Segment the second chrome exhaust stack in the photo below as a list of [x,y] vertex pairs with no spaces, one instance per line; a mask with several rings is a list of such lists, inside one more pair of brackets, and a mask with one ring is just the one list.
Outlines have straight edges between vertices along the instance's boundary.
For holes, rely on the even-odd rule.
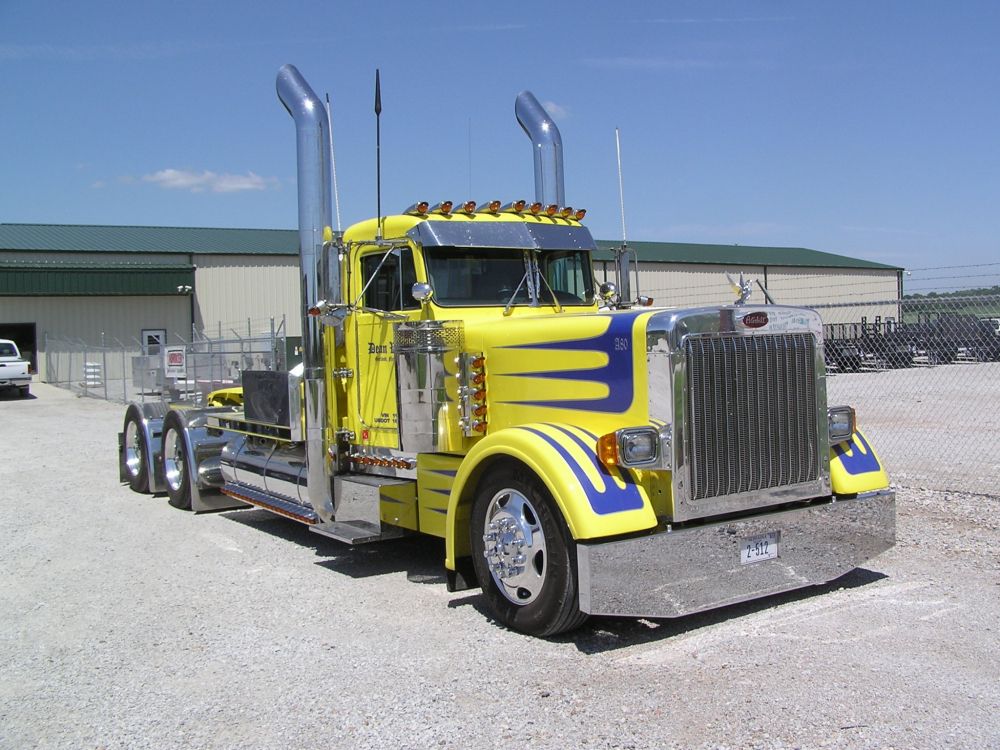
[[517,97],[515,103],[515,114],[519,123],[532,142],[533,148],[535,187],[535,200],[545,205],[555,204],[561,207],[565,205],[562,144],[560,132],[553,119],[530,91],[522,91]]

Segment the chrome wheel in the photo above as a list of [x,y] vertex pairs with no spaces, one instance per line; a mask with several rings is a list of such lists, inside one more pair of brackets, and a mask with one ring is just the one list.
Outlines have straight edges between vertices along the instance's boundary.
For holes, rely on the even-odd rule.
[[496,493],[489,502],[484,522],[483,537],[484,546],[483,555],[491,575],[501,593],[512,603],[522,605],[530,604],[538,597],[545,582],[547,559],[545,536],[536,510],[525,496],[516,490],[507,488]]
[[164,476],[169,489],[179,493],[185,482],[184,466],[185,452],[183,441],[176,429],[169,429],[164,440]]
[[126,426],[124,443],[125,455],[125,463],[128,474],[134,478],[138,478],[143,468],[143,442],[140,428],[138,424],[135,420],[129,420]]

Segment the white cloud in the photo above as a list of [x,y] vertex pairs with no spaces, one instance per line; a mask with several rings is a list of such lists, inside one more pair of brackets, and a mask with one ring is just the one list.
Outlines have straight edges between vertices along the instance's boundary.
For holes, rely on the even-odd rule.
[[546,100],[542,102],[542,105],[548,114],[555,120],[565,120],[569,118],[570,114],[569,109],[555,102]]
[[167,189],[188,190],[192,192],[209,192],[224,193],[251,190],[264,190],[279,183],[276,178],[264,178],[250,171],[244,175],[223,173],[219,174],[206,170],[200,172],[168,168],[143,176],[141,179]]

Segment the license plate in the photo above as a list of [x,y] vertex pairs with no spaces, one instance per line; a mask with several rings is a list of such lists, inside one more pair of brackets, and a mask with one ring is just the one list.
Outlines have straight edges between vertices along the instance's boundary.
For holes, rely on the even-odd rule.
[[745,538],[741,541],[740,554],[741,564],[748,564],[770,559],[776,559],[779,555],[779,547],[780,531],[773,531],[767,533]]

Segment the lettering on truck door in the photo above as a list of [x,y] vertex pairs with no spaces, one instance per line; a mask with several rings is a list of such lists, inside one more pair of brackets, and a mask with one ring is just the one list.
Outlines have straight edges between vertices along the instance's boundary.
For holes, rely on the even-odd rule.
[[[393,349],[394,329],[403,315],[412,320],[420,318],[420,304],[412,298],[411,289],[416,277],[412,251],[408,248],[396,248],[387,256],[384,248],[377,248],[360,256],[360,267],[358,293],[368,284],[361,305],[364,309],[355,313],[357,361],[355,409],[363,431],[367,431],[368,439],[361,438],[363,443],[373,446],[399,448],[398,420],[399,416],[395,356]],[[382,315],[378,311],[391,312],[393,316]]]

